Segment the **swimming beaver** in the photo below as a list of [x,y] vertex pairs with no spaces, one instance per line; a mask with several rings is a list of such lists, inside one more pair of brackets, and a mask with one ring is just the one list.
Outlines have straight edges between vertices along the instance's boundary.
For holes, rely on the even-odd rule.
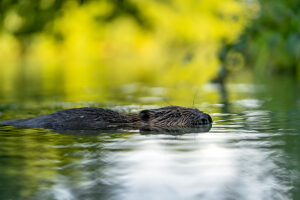
[[138,113],[123,114],[107,109],[91,107],[76,108],[58,111],[50,114],[26,119],[3,121],[0,124],[22,127],[37,128],[43,128],[55,130],[102,130],[123,128],[127,129],[154,130],[159,130],[162,128],[172,128],[176,127],[181,128],[193,128],[205,124],[211,124],[212,120],[209,115],[196,109],[177,106],[169,106],[156,109],[143,110]]

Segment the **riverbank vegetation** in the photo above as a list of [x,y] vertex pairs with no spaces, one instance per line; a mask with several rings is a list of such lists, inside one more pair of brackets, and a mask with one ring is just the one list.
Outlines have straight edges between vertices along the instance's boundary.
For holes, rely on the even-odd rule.
[[[192,0],[182,1],[178,0],[166,1],[144,1],[128,0],[108,1],[104,0],[94,1],[83,0],[73,1],[39,0],[34,4],[28,1],[0,1],[0,93],[1,99],[40,98],[46,95],[51,97],[60,96],[63,100],[74,101],[105,101],[112,95],[117,99],[119,92],[130,93],[134,90],[138,95],[144,90],[145,86],[155,87],[159,91],[163,91],[163,87],[172,88],[173,92],[161,96],[183,96],[178,91],[183,87],[192,88],[191,93],[186,95],[193,99],[200,87],[213,80],[223,82],[224,77],[230,78],[237,77],[241,80],[246,80],[254,71],[255,77],[275,74],[279,72],[288,74],[294,77],[299,77],[300,42],[299,29],[300,18],[298,12],[299,4],[296,0],[282,1],[242,1],[228,0],[220,1],[216,0],[199,2]],[[249,74],[243,77],[239,74]],[[134,92],[132,99],[136,96]]]

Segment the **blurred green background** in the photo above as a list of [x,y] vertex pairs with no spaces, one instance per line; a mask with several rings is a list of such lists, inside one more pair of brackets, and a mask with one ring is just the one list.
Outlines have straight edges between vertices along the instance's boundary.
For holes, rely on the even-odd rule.
[[[187,135],[174,138],[167,136],[157,140],[154,135],[145,137],[131,132],[110,134],[91,137],[52,133],[48,130],[22,129],[11,127],[0,127],[0,199],[45,199],[45,192],[56,186],[63,192],[71,188],[71,194],[86,195],[92,199],[99,199],[99,192],[106,199],[112,193],[129,194],[128,190],[122,191],[111,185],[111,178],[118,178],[119,171],[125,175],[120,184],[128,183],[128,166],[133,180],[148,177],[147,169],[137,174],[135,166],[148,166],[163,176],[158,179],[164,180],[175,189],[168,192],[176,195],[177,190],[187,194],[204,189],[204,194],[212,194],[213,199],[300,199],[299,162],[300,58],[300,0],[103,0],[71,0],[67,1],[53,0],[0,0],[0,120],[25,118],[50,113],[61,109],[82,106],[108,107],[120,112],[135,112],[143,109],[169,105],[193,106],[211,114],[214,122],[211,134]],[[125,153],[124,162],[115,162],[124,151],[134,157],[146,145],[153,154],[173,158],[178,155],[174,160],[155,160],[163,167],[165,163],[170,168],[152,168],[151,154],[146,154],[132,164]],[[154,187],[152,194],[169,194],[146,179],[141,185]],[[170,172],[174,174],[181,179],[169,179]],[[236,169],[237,175],[227,176],[232,169]],[[222,192],[216,193],[210,188],[220,188]],[[182,187],[192,179],[192,184]],[[182,162],[189,168],[182,168]],[[264,198],[266,194],[273,198]],[[87,182],[86,188],[81,184]]]
[[[299,78],[300,48],[300,26],[299,1],[293,0],[282,1],[252,0],[215,0],[205,1],[185,0],[142,1],[134,0],[100,0],[96,1],[82,0],[65,1],[49,0],[26,1],[22,0],[1,0],[0,5],[0,95],[2,102],[50,99],[54,101],[85,101],[100,102],[127,97],[131,103],[140,94],[146,97],[145,86],[154,87],[160,96],[175,100],[178,96],[187,97],[188,105],[203,86],[211,81],[222,83],[237,79],[250,82],[257,77],[265,77],[283,73],[292,78]],[[216,101],[217,95],[211,94],[205,98],[211,102]],[[161,88],[168,88],[167,93]]]

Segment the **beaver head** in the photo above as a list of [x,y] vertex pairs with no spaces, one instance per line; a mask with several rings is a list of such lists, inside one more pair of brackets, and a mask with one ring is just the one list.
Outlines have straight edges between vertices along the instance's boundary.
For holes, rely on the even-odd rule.
[[209,124],[213,123],[212,122],[212,118],[207,114],[194,108],[189,108],[178,106],[166,106],[168,107],[164,107],[157,109],[142,110],[139,114],[140,119],[143,123],[145,128],[146,127],[196,127],[200,125]]

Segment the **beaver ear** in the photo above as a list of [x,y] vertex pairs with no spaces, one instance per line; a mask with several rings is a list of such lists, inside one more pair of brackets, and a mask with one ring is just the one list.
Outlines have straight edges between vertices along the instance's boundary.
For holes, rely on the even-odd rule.
[[139,114],[140,119],[144,122],[148,122],[150,118],[150,111],[148,110],[142,110]]

